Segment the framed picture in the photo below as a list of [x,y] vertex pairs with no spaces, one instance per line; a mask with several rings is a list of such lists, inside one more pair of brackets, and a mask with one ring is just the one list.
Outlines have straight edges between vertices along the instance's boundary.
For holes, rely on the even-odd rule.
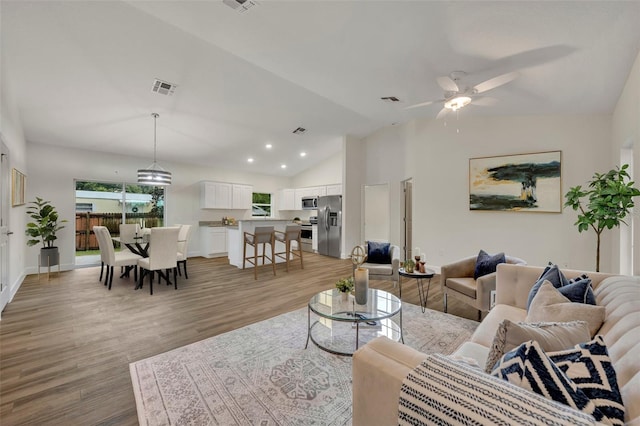
[[12,206],[19,206],[25,204],[25,198],[26,176],[22,173],[13,167],[12,172],[12,181],[11,194]]
[[561,151],[545,152],[477,158],[470,158],[469,163],[469,194],[470,210],[513,211],[544,212],[560,213],[562,209],[561,164]]

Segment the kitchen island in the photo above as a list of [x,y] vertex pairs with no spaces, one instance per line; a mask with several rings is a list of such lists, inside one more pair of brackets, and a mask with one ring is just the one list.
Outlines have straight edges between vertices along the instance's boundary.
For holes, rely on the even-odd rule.
[[[239,220],[236,226],[227,226],[227,244],[229,263],[239,268],[243,268],[244,232],[254,233],[255,227],[266,226],[273,226],[274,230],[284,232],[287,225],[293,224],[292,220],[286,219],[281,219],[266,218],[262,219]],[[276,242],[275,252],[284,251],[284,244]],[[254,255],[253,246],[247,245],[247,258]],[[262,245],[258,245],[258,256],[262,256]],[[284,262],[286,260],[280,257],[276,257],[276,263]],[[251,263],[247,262],[245,267],[254,267]],[[270,247],[267,245],[267,255],[270,255]]]

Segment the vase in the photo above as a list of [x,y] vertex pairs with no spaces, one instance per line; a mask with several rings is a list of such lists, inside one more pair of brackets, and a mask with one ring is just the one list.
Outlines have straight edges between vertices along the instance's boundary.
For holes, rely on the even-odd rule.
[[357,268],[354,275],[355,287],[355,300],[358,305],[363,305],[367,304],[368,292],[369,270],[365,268]]
[[59,252],[58,247],[45,247],[40,249],[40,267],[48,267],[60,264],[59,263]]
[[343,302],[347,302],[348,300],[349,293],[347,292],[340,292],[341,296],[341,301]]

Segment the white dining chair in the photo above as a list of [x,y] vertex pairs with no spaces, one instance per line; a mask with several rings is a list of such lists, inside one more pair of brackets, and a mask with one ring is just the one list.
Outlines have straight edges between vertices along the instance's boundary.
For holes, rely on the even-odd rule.
[[109,284],[107,289],[111,290],[113,280],[114,266],[127,266],[134,267],[134,279],[137,279],[137,268],[138,261],[143,257],[128,251],[122,252],[115,252],[109,229],[103,226],[94,226],[94,232],[98,237],[102,255],[103,247],[105,252],[104,262],[107,267],[107,272],[105,280],[105,285]]
[[188,249],[188,244],[190,237],[192,229],[192,225],[180,225],[180,229],[178,237],[178,243],[177,266],[178,274],[181,275],[180,266],[181,264],[184,271],[185,279],[188,279],[187,267]]
[[[99,229],[95,228],[104,228],[104,226],[94,226],[93,229],[94,234],[98,243],[101,259],[101,270],[100,274],[99,281],[102,282],[104,271],[105,264],[108,262],[108,258],[107,251],[103,237]],[[106,280],[105,283],[106,286]]]
[[[148,253],[149,257],[138,260],[138,265],[140,269],[138,288],[142,288],[145,275],[149,275],[150,296],[153,294],[153,276],[156,271],[160,277],[164,277],[168,285],[170,284],[169,277],[169,271],[173,270],[174,287],[177,291],[177,252],[179,228],[175,227],[156,227],[151,229],[150,233]],[[161,272],[165,269],[165,273]]]
[[125,243],[125,242],[130,243],[134,242],[136,237],[142,234],[141,233],[140,225],[136,223],[134,224],[121,224],[119,225],[121,245],[121,250],[124,251],[129,250]]

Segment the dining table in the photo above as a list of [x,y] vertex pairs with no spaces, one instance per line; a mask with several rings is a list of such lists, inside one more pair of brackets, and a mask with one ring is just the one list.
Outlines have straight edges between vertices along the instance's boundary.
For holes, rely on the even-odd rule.
[[[149,257],[148,251],[149,247],[150,234],[145,232],[146,233],[136,234],[133,238],[125,239],[119,236],[113,236],[112,241],[116,242],[126,247],[133,253],[145,258]],[[120,278],[129,277],[131,270],[136,266],[128,265],[130,266],[125,266]],[[134,290],[136,290],[142,287],[141,283],[137,282]]]

